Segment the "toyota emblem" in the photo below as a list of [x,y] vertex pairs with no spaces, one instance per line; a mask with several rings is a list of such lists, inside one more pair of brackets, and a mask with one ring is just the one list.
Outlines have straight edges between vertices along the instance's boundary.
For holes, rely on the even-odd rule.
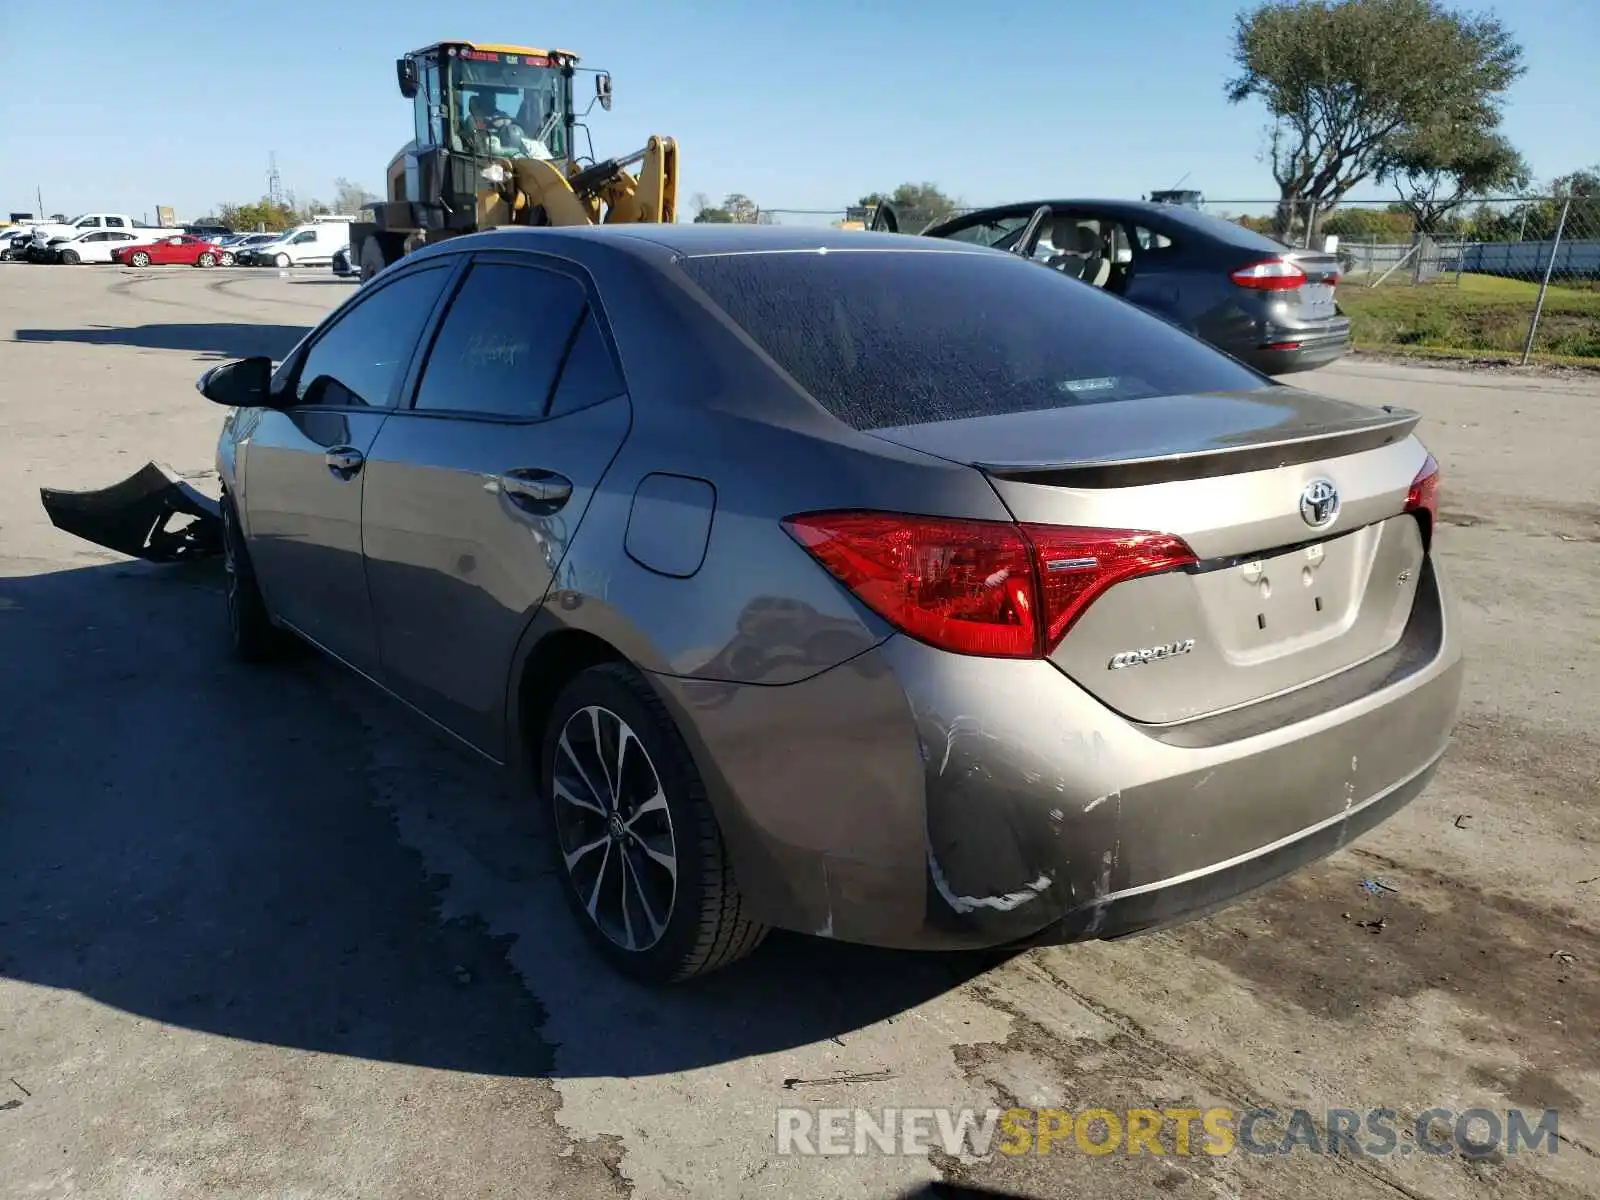
[[1331,480],[1320,478],[1307,484],[1301,493],[1300,512],[1304,522],[1313,528],[1323,528],[1335,521],[1340,509],[1340,498],[1337,488]]

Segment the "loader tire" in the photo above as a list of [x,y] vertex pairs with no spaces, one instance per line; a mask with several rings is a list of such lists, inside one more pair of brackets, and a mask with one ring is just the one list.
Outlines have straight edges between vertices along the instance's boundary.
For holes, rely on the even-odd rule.
[[380,238],[374,235],[366,237],[362,243],[358,268],[359,279],[364,283],[383,270],[390,263]]
[[272,623],[257,581],[231,496],[224,493],[221,503],[227,612],[232,650],[235,657],[246,662],[269,662],[293,657],[304,647],[298,638]]

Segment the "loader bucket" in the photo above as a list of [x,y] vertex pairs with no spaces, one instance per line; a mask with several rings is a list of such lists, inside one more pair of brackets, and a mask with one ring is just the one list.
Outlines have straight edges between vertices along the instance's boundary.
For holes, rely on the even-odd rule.
[[127,555],[159,563],[171,563],[213,556],[222,551],[222,524],[219,503],[190,486],[165,465],[151,462],[123,481],[98,490],[77,492],[40,488],[41,501],[54,526],[93,543]]

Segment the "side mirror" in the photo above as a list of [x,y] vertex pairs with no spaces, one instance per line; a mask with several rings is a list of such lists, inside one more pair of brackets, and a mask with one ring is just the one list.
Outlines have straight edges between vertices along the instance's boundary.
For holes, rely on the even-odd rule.
[[412,58],[406,57],[397,60],[396,65],[397,77],[400,91],[403,97],[410,99],[414,98],[418,91],[418,74],[415,62]]
[[612,107],[612,80],[609,73],[603,72],[596,75],[596,95],[601,106],[605,111],[610,111]]
[[263,407],[267,405],[272,371],[272,360],[265,356],[254,356],[217,365],[205,372],[197,383],[197,390],[211,402],[234,408]]

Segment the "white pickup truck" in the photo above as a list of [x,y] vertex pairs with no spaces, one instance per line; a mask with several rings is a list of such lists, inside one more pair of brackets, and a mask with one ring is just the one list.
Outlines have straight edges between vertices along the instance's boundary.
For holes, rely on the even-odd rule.
[[182,232],[180,230],[137,223],[126,213],[86,213],[66,222],[53,222],[35,223],[30,226],[32,246],[41,253],[53,239],[70,238],[89,231],[101,229],[116,229],[133,233],[137,240],[152,240]]

